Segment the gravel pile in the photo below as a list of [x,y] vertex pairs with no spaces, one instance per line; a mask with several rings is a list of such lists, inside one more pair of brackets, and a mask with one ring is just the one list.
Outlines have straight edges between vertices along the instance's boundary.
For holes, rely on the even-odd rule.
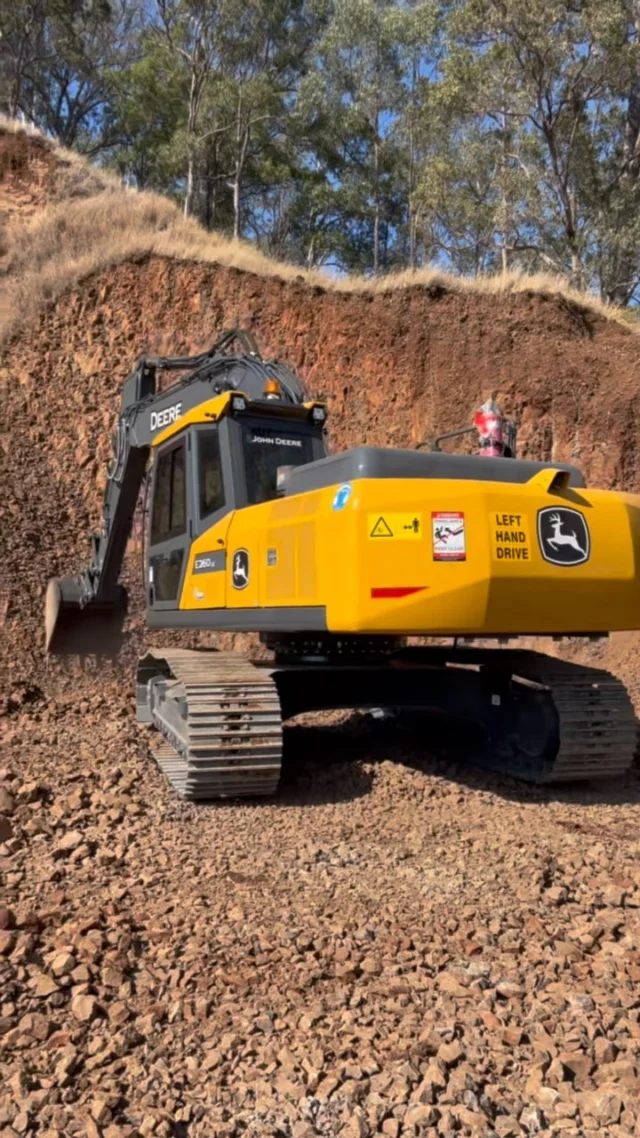
[[634,773],[623,786],[555,793],[523,788],[453,761],[445,739],[396,741],[355,716],[340,724],[287,728],[285,770],[279,798],[258,804],[186,806],[174,798],[147,754],[152,735],[134,723],[132,708],[115,686],[96,695],[87,681],[55,697],[27,687],[10,693],[0,787],[0,865],[6,887],[0,922],[0,1137],[85,1135],[89,1138],[282,1136],[286,1138],[400,1136],[626,1136],[640,1133],[640,868],[638,860],[640,781]]

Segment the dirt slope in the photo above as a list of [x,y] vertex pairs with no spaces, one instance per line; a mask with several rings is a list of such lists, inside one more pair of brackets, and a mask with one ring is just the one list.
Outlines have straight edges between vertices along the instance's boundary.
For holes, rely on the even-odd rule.
[[24,135],[13,136],[0,132],[0,232],[7,226],[28,218],[45,205],[51,194],[57,176],[58,164],[56,157],[49,147],[42,140]]
[[93,165],[79,154],[63,147],[37,130],[18,123],[0,115],[0,199],[7,211],[10,224],[29,218],[49,204],[93,196],[108,188],[119,187],[118,178]]
[[43,211],[48,204],[90,197],[109,187],[119,185],[115,179],[93,167],[77,154],[58,146],[37,131],[28,130],[0,116],[0,268],[9,243],[23,232],[26,225]]

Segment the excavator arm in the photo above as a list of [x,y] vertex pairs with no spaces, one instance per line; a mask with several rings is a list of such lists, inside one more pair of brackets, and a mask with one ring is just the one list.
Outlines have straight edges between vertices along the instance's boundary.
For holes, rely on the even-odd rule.
[[[113,440],[113,459],[104,495],[101,533],[92,536],[90,563],[77,575],[48,582],[45,619],[47,652],[59,654],[112,653],[119,649],[128,596],[119,579],[139,495],[149,461],[154,436],[188,412],[225,390],[239,389],[250,398],[261,398],[266,378],[275,378],[285,402],[302,404],[307,395],[299,379],[280,362],[263,360],[251,334],[241,330],[225,331],[206,353],[190,357],[142,358],[123,387],[121,410]],[[158,372],[179,371],[188,373],[180,381],[158,391]],[[235,356],[226,351],[236,341],[243,352]]]

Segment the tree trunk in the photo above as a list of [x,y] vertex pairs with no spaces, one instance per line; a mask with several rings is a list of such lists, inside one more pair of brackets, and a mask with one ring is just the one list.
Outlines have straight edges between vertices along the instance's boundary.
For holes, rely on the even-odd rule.
[[32,34],[36,18],[40,18],[41,28],[44,18],[41,12],[36,12],[36,6],[34,5],[23,28],[18,51],[14,56],[13,75],[9,81],[10,87],[10,93],[8,105],[8,113],[11,118],[17,118],[22,109],[22,93],[24,74],[30,49],[32,57],[35,45],[32,39]]
[[17,118],[20,109],[22,88],[22,61],[19,57],[15,62],[15,68],[13,77],[11,81],[11,89],[8,108],[9,118]]
[[187,164],[187,182],[184,207],[184,213],[185,219],[191,215],[192,210],[194,187],[194,147],[197,116],[198,86],[195,62],[193,62],[189,95],[187,133],[187,147],[188,151]]
[[578,238],[578,213],[576,196],[574,191],[568,189],[567,193],[566,218],[566,234],[571,256],[571,284],[578,289],[583,289],[585,284],[584,279],[584,272]]
[[411,202],[409,208],[409,248],[408,265],[410,270],[414,270],[416,266],[416,221]]
[[415,50],[411,60],[411,102],[409,140],[408,212],[409,247],[408,254],[408,263],[411,270],[416,268],[416,238],[417,224],[414,206],[416,171],[415,125],[416,113],[416,91],[418,76],[418,64]]
[[191,152],[188,157],[187,174],[187,180],[184,207],[184,217],[187,218],[191,215],[194,189],[194,160],[193,155]]
[[243,136],[242,123],[242,91],[240,90],[238,96],[238,100],[236,120],[236,145],[235,174],[233,182],[233,213],[234,217],[233,234],[234,239],[238,240],[240,236],[240,187],[246,149],[246,142]]
[[[620,182],[624,194],[626,186],[633,192],[633,188],[640,180],[640,74],[637,74],[629,92],[625,124],[622,159],[623,167]],[[612,257],[613,267],[608,273],[609,279],[608,286],[604,290],[608,300],[623,306],[628,304],[633,294],[634,286],[638,276],[638,256],[636,250],[622,243],[622,247],[615,250]],[[636,39],[640,40],[640,0],[633,0],[632,8]]]
[[208,229],[212,231],[215,227],[217,206],[217,181],[214,175],[211,181],[209,196],[208,211]]
[[193,200],[195,191],[196,169],[196,148],[198,115],[201,98],[206,78],[207,68],[202,53],[202,45],[199,38],[191,58],[191,74],[188,104],[187,139],[187,183],[184,208],[184,217],[190,217],[193,211]]
[[235,240],[238,240],[240,236],[240,175],[238,170],[233,186],[233,205],[234,217],[233,236]]
[[582,264],[577,250],[574,247],[571,252],[571,280],[573,285],[577,288],[582,288]]
[[508,247],[511,234],[510,215],[510,205],[507,192],[506,179],[506,172],[508,168],[508,158],[509,142],[507,112],[503,102],[501,118],[502,136],[502,153],[500,167],[500,178],[502,186],[502,194],[501,209],[502,213],[501,222],[500,246],[502,275],[506,275],[509,268]]
[[376,140],[374,146],[374,193],[375,197],[374,212],[373,258],[373,274],[377,275],[379,271],[379,252],[380,230],[380,211],[379,188],[379,148],[377,134],[377,120],[378,116],[376,114]]
[[315,235],[312,235],[308,246],[307,255],[306,262],[307,260],[307,269],[309,270],[314,267],[315,259]]
[[[623,149],[623,158],[627,176],[637,180],[640,175],[640,75],[638,73],[629,93]],[[640,41],[640,0],[633,0],[632,8],[636,39]]]
[[[381,141],[380,130],[381,104],[380,83],[382,68],[381,37],[381,29],[378,21],[376,33],[376,43],[375,86],[372,122],[374,138],[373,153],[374,213],[373,252],[373,273],[377,276],[380,266],[380,223],[381,219],[380,196],[380,145]],[[376,13],[379,17],[380,2],[376,1]]]
[[233,235],[235,240],[241,238],[240,210],[241,202],[241,186],[251,132],[252,122],[249,117],[246,122],[242,123],[242,95],[240,91],[238,103],[236,134],[236,152],[235,175],[233,183],[233,199],[234,221]]

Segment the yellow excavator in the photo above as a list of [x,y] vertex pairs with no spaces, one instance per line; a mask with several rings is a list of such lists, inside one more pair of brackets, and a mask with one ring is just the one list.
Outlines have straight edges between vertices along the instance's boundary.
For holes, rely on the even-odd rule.
[[[635,713],[624,686],[614,675],[503,644],[516,636],[602,636],[616,630],[640,628],[640,496],[587,488],[580,472],[572,465],[516,459],[514,431],[491,400],[475,416],[481,454],[447,454],[439,448],[402,450],[362,446],[333,456],[326,452],[326,405],[308,396],[299,378],[281,362],[262,359],[252,336],[236,330],[222,334],[210,351],[196,357],[142,359],[125,385],[104,504],[102,533],[93,537],[91,563],[80,575],[49,581],[46,606],[47,649],[51,652],[101,653],[107,632],[121,631],[127,597],[118,579],[142,485],[150,488],[145,563],[148,624],[151,628],[257,632],[272,655],[258,662],[220,651],[152,647],[138,664],[137,718],[154,724],[163,738],[154,756],[180,795],[192,799],[273,793],[280,775],[283,721],[303,711],[339,708],[386,708],[463,719],[477,728],[477,762],[516,777],[539,783],[620,776],[633,760],[636,741]],[[406,643],[411,636],[450,641],[435,647]],[[179,381],[161,387],[161,373],[182,371]]]

